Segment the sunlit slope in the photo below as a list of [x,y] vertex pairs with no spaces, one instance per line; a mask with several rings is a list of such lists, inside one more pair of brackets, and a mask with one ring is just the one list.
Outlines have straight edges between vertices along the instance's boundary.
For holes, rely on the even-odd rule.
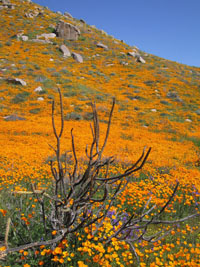
[[[142,52],[135,47],[131,47],[82,21],[72,18],[68,18],[38,5],[24,1],[11,1],[15,5],[15,9],[2,9],[0,19],[1,32],[0,37],[0,115],[1,131],[0,136],[1,156],[6,157],[11,164],[22,160],[34,165],[43,162],[53,153],[48,144],[55,142],[51,127],[51,102],[53,97],[58,102],[57,87],[61,88],[64,97],[65,127],[65,138],[63,142],[63,150],[71,150],[70,139],[70,130],[73,126],[76,139],[79,156],[83,154],[86,144],[91,140],[89,125],[91,118],[90,102],[96,100],[102,125],[102,133],[105,133],[105,124],[112,98],[115,97],[117,103],[114,114],[110,136],[106,153],[115,155],[117,161],[126,163],[135,161],[145,145],[153,148],[148,162],[145,167],[148,172],[167,165],[174,172],[180,167],[184,173],[189,172],[192,168],[195,173],[194,178],[199,175],[198,163],[199,157],[200,135],[200,69],[180,64]],[[39,43],[34,41],[38,35],[45,33],[52,33],[60,19],[79,28],[81,33],[79,39],[75,41],[68,41],[58,37],[51,39],[46,43]],[[59,48],[64,43],[71,52],[79,53],[83,58],[83,63],[76,62],[72,57],[64,58]],[[146,63],[136,62],[135,58],[127,54],[134,49],[142,56]],[[26,86],[11,83],[9,78],[18,78],[26,82]],[[5,117],[14,114],[26,120],[6,121]],[[106,50],[96,46],[99,42],[107,46]],[[27,41],[23,41],[19,34],[29,37]],[[36,92],[38,87],[42,88],[42,92]],[[34,14],[31,18],[29,14]]]

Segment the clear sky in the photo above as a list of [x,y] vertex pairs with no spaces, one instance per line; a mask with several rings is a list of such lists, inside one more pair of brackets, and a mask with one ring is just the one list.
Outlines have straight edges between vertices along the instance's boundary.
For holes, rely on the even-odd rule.
[[136,46],[143,51],[171,60],[193,66],[200,67],[200,0],[113,0],[102,0],[98,1],[92,0],[33,0],[33,2],[44,6],[48,6],[50,10],[63,12],[68,12],[77,19],[84,19],[87,24],[94,25],[99,29],[102,29],[108,33],[118,39],[123,40],[128,44],[132,46]]

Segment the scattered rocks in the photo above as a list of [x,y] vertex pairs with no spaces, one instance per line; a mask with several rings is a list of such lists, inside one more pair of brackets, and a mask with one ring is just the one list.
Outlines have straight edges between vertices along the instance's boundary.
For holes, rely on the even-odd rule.
[[37,100],[39,101],[43,101],[45,99],[42,97],[38,97]]
[[183,100],[181,99],[176,91],[170,91],[167,93],[167,97],[173,100],[174,101],[179,102],[183,102]]
[[51,39],[56,37],[56,34],[54,33],[44,33],[40,35],[37,35],[36,37],[37,39],[44,38],[45,38],[45,40]]
[[41,86],[37,87],[34,91],[35,92],[42,92],[43,90]]
[[9,2],[11,1],[7,0],[0,0],[0,9],[9,8],[10,9],[14,9],[15,7],[15,5]]
[[123,61],[119,63],[122,65],[127,66],[128,64],[128,62]]
[[21,117],[15,114],[11,114],[13,115],[5,116],[4,119],[6,121],[12,121],[23,120],[27,120],[23,117]]
[[126,54],[129,56],[136,57],[137,53],[136,51],[130,51]]
[[70,51],[69,51],[68,47],[63,44],[63,45],[60,46],[60,49],[63,54],[64,57],[70,57],[71,55]]
[[108,46],[103,44],[99,42],[99,44],[98,42],[96,46],[100,48],[102,48],[106,50],[108,50]]
[[6,80],[10,83],[19,84],[23,86],[26,86],[27,84],[25,81],[19,78],[7,78]]
[[83,63],[83,59],[81,55],[77,53],[74,53],[73,51],[72,56],[78,63]]
[[64,12],[64,16],[67,18],[73,19],[71,18],[73,18],[71,14],[67,12]]
[[107,32],[103,31],[105,30],[100,30],[101,34],[106,35],[104,36],[108,36]]
[[80,21],[82,24],[86,24],[86,22],[82,19],[80,19]]
[[48,40],[37,39],[33,39],[30,41],[37,43],[47,44],[46,43],[52,44],[52,42],[51,41],[47,39]]
[[35,82],[43,82],[47,80],[48,79],[44,76],[38,76],[35,78]]
[[137,55],[136,58],[136,62],[139,62],[144,64],[145,63],[147,62],[139,55]]
[[25,13],[25,17],[29,18],[33,18],[39,16],[39,15],[43,15],[43,12],[40,11],[40,9],[35,9],[37,10],[30,10],[29,13]]
[[126,54],[129,56],[131,56],[135,58],[137,63],[138,62],[145,64],[143,63],[147,63],[146,62],[138,52],[134,49],[133,51],[130,51]]
[[29,38],[27,37],[29,36],[23,35],[21,37],[22,42],[23,41],[28,41]]
[[97,30],[96,26],[94,25],[90,25],[90,27]]
[[60,21],[57,26],[55,31],[56,31],[57,36],[66,40],[77,40],[80,35],[80,30],[75,26],[69,23],[68,23],[61,21]]

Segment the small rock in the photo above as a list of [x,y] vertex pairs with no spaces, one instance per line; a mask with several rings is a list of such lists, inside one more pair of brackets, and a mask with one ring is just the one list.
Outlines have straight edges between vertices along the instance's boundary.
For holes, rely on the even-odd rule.
[[62,51],[64,57],[70,57],[71,55],[70,51],[69,51],[68,47],[63,44],[63,45],[60,46],[60,50]]
[[18,116],[15,114],[11,114],[13,115],[5,116],[4,119],[6,121],[12,121],[23,120],[27,120],[23,117]]
[[80,21],[82,24],[86,24],[86,22],[82,19],[80,19]]
[[95,25],[91,25],[90,27],[94,29],[97,29]]
[[46,81],[47,78],[44,76],[37,76],[35,79],[36,82],[42,82]]
[[136,57],[137,53],[134,51],[130,51],[126,54],[129,56]]
[[192,120],[190,119],[185,119],[186,122],[192,122]]
[[63,14],[59,11],[58,11],[55,13],[61,15]]
[[107,32],[103,31],[105,30],[100,30],[101,34],[106,35],[104,36],[108,36]]
[[54,59],[52,58],[50,58],[50,61],[54,61]]
[[135,48],[134,50],[127,53],[128,56],[132,56],[132,57],[136,58],[136,62],[139,62],[145,64],[143,63],[147,63],[146,62],[137,51]]
[[128,64],[128,62],[122,61],[121,64],[125,66],[129,65]]
[[157,110],[155,109],[151,109],[152,112],[157,112]]
[[100,48],[102,48],[106,50],[108,50],[108,46],[105,45],[99,42],[96,46]]
[[38,43],[48,44],[46,43],[52,44],[52,42],[51,41],[47,39],[48,40],[37,39],[33,39],[30,41]]
[[41,86],[37,87],[34,91],[35,92],[42,92],[43,90]]
[[64,16],[71,19],[73,18],[71,14],[67,12],[64,12]]
[[51,39],[56,37],[56,34],[54,33],[44,33],[40,35],[35,36],[37,37],[37,39],[41,38],[45,38],[45,40]]
[[140,56],[136,56],[136,61],[144,64],[145,63],[147,62]]
[[27,84],[25,81],[19,78],[8,78],[7,81],[15,84],[19,84],[23,86],[26,86]]
[[81,55],[77,53],[74,53],[73,51],[72,56],[78,63],[83,63],[83,59]]
[[42,97],[38,97],[37,100],[39,101],[43,101],[45,99]]
[[22,41],[28,41],[28,36],[22,35],[21,37]]

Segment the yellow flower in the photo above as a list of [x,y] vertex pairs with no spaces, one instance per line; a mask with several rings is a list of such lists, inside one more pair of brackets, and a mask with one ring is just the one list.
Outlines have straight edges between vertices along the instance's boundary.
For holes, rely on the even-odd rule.
[[53,254],[62,254],[62,249],[60,247],[56,247],[53,252]]
[[88,265],[85,265],[83,261],[78,261],[78,267],[88,267]]

